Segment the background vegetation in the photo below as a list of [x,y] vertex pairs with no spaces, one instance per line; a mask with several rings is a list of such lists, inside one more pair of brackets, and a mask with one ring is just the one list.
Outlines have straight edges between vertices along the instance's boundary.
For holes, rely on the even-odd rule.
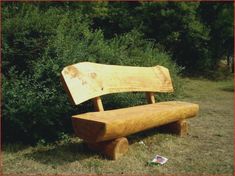
[[[33,2],[29,3],[17,2],[3,2],[2,7],[2,88],[3,96],[2,109],[4,142],[19,141],[32,144],[41,141],[51,141],[70,133],[72,129],[70,119],[71,115],[92,110],[91,104],[88,102],[76,107],[70,105],[59,81],[60,71],[67,65],[83,61],[111,64],[144,66],[163,65],[169,68],[174,81],[175,93],[170,95],[159,95],[158,100],[174,99],[182,90],[178,74],[205,75],[215,75],[220,59],[227,58],[229,65],[233,65],[230,60],[233,55],[233,2],[215,2],[211,3],[201,2],[180,3],[170,2],[149,3],[133,2],[117,2],[113,3],[105,2],[98,3],[76,2]],[[145,103],[141,94],[123,94],[104,97],[105,105],[108,109]]]

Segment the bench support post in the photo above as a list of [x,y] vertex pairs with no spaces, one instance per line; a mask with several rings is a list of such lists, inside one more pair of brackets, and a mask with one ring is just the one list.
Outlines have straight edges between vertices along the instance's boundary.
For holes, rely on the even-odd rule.
[[95,97],[97,98],[93,98],[93,102],[95,110],[98,111],[104,111],[104,110],[101,98],[99,97]]
[[146,92],[147,103],[148,102],[150,104],[154,104],[155,103],[155,99],[154,94],[153,92]]
[[112,140],[95,143],[87,143],[88,148],[94,151],[102,153],[102,154],[110,159],[115,160],[122,156],[124,154],[128,151],[128,142],[127,138],[123,137]]
[[[121,156],[128,151],[128,142],[127,138],[121,137],[122,138],[112,139],[114,140],[100,142],[94,143],[86,143],[89,149],[93,150],[94,151],[99,152],[109,158],[113,160],[115,160],[119,158]],[[95,110],[101,112],[99,111],[104,111],[104,110],[101,98],[99,97],[95,97],[97,98],[93,98],[93,102]]]
[[181,136],[181,137],[189,135],[188,134],[188,122],[185,120],[181,120],[171,123],[165,125],[160,127],[159,128],[160,131],[174,134]]

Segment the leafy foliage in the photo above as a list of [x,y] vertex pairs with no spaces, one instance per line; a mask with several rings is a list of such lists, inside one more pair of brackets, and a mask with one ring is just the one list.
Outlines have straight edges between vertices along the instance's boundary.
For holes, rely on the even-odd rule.
[[[228,2],[224,3],[218,2],[168,2],[129,2],[107,3],[102,3],[102,7],[99,12],[97,7],[93,11],[94,4],[89,5],[89,9],[92,14],[90,18],[93,22],[93,27],[96,28],[98,27],[104,30],[105,37],[112,38],[113,36],[125,33],[135,29],[142,32],[145,38],[150,38],[163,47],[167,51],[172,54],[172,59],[185,68],[185,73],[203,73],[214,70],[223,56],[233,57],[233,2]],[[83,4],[82,9],[87,9],[87,6]]]
[[[2,2],[2,58],[3,123],[4,137],[6,141],[20,141],[34,143],[38,141],[52,140],[72,131],[70,116],[73,114],[91,111],[93,106],[88,101],[78,107],[74,107],[69,104],[67,97],[60,84],[60,72],[66,65],[84,61],[109,64],[144,66],[162,65],[168,67],[173,79],[175,93],[170,95],[162,94],[157,95],[158,100],[171,100],[181,92],[181,83],[177,75],[183,70],[186,73],[212,73],[217,77],[214,71],[222,57],[233,58],[233,6],[232,2],[223,3],[219,2],[144,2],[59,2],[50,2],[46,3],[38,2],[25,3],[21,2]],[[127,93],[104,96],[105,108],[110,109],[145,103],[144,95]],[[181,66],[177,66],[175,62]]]
[[[3,21],[2,25],[3,33],[3,83],[2,87],[3,93],[3,131],[5,141],[19,141],[29,143],[35,143],[38,141],[46,141],[53,140],[64,135],[72,130],[70,119],[71,115],[88,111],[92,111],[92,106],[90,102],[86,102],[78,107],[74,107],[69,104],[67,97],[60,83],[60,72],[65,66],[79,62],[86,61],[100,63],[126,65],[151,66],[159,64],[169,68],[174,81],[174,85],[176,90],[175,94],[167,95],[160,95],[159,100],[172,99],[177,96],[181,88],[177,75],[181,69],[177,65],[172,62],[168,54],[158,49],[153,42],[145,40],[140,32],[134,29],[127,33],[106,40],[101,29],[91,29],[92,21],[87,16],[82,13],[82,9],[71,10],[65,3],[63,6],[44,6],[39,3],[32,4],[26,3],[12,3],[8,4],[4,3],[3,10]],[[105,105],[109,109],[137,104],[142,104],[146,101],[141,94],[131,94],[125,95],[112,95],[104,98]]]
[[211,51],[212,61],[212,66],[215,68],[220,60],[223,56],[229,57],[233,56],[234,50],[233,52],[234,47],[233,44],[234,38],[233,33],[234,27],[233,20],[234,22],[233,15],[234,8],[231,3],[227,2],[228,3],[213,3],[209,5],[207,4],[209,3],[204,3],[200,4],[200,14],[203,21],[211,30],[210,31],[210,40],[209,47]]

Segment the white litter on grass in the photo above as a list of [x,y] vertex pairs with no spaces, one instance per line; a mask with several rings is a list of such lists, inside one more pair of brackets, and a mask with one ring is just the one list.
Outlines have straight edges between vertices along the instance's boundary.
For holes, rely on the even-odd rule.
[[146,144],[142,141],[141,141],[137,143],[144,145]]
[[154,156],[156,157],[151,161],[151,163],[156,164],[161,164],[161,165],[165,164],[168,160],[168,159],[162,156],[158,155]]

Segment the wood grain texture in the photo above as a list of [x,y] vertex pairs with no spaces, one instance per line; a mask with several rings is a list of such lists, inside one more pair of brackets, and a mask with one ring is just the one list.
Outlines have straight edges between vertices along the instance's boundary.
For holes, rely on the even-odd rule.
[[155,99],[154,94],[153,92],[146,92],[147,103],[148,102],[150,104],[154,104],[155,103]]
[[93,98],[94,109],[97,111],[104,111],[103,105],[102,101],[100,97],[97,97]]
[[159,130],[160,132],[169,133],[177,135],[181,137],[189,135],[188,134],[188,122],[184,119],[185,120],[181,120],[167,124],[160,127]]
[[171,101],[167,102],[164,102],[152,104],[120,109],[100,112],[92,112],[79,115],[72,116],[72,121],[74,130],[76,135],[86,141],[91,142],[98,142],[117,138],[126,136],[147,129],[163,125],[181,120],[192,117],[197,115],[199,108],[197,104],[175,101]]
[[124,154],[128,151],[128,146],[129,146],[127,138],[122,137],[110,141],[106,141],[97,143],[87,143],[89,149],[96,151],[101,153],[110,159],[115,160],[122,156]]
[[172,84],[169,72],[167,68],[161,66],[149,67],[139,67],[123,66],[111,65],[99,64],[87,62],[82,62],[77,64],[71,65],[64,68],[61,74],[62,84],[66,84],[64,86],[66,91],[73,103],[76,105],[93,98],[98,97],[102,95],[113,93],[124,92],[136,91],[141,92],[172,92],[173,90]]

